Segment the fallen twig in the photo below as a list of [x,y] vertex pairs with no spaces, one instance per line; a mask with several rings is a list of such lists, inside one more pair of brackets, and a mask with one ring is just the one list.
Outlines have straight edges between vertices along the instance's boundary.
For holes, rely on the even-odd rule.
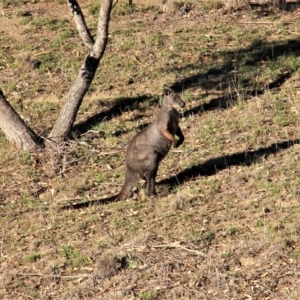
[[35,57],[43,55],[49,54],[53,51],[51,50],[47,50],[49,51],[44,51],[34,54]]
[[200,251],[187,248],[181,245],[179,241],[178,241],[168,244],[159,245],[151,246],[153,248],[165,248],[163,247],[170,248],[179,248],[192,253],[195,253],[204,257],[206,257],[206,254]]
[[26,184],[33,181],[33,179],[26,179],[28,180],[24,180],[20,182],[18,182],[10,186],[6,189],[7,191],[19,185]]
[[56,274],[51,275],[47,274],[33,273],[16,273],[17,276],[24,276],[30,277],[28,276],[35,277],[47,277],[63,279],[71,279],[86,278],[90,278],[91,276],[90,274],[74,275],[54,275]]
[[[204,257],[206,257],[206,254],[200,251],[187,248],[181,245],[179,241],[175,241],[175,242],[168,244],[156,245],[148,246],[151,248],[179,248],[188,252],[194,253],[200,255]],[[146,246],[141,246],[139,247],[134,247],[130,249],[132,250],[143,250],[147,248]]]
[[4,236],[5,232],[3,231],[6,229],[3,228],[2,232],[1,247],[0,253],[1,257],[3,256],[3,252],[4,242]]

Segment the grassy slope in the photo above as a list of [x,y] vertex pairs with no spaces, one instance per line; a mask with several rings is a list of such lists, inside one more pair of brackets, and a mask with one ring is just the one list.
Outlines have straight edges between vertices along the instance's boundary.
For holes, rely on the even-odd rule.
[[[110,44],[90,92],[81,108],[74,131],[75,142],[51,158],[38,154],[33,156],[13,152],[0,132],[0,223],[1,232],[0,263],[0,294],[3,299],[294,299],[299,299],[299,231],[299,128],[299,12],[285,13],[274,10],[259,12],[244,10],[223,14],[224,10],[214,10],[195,1],[190,14],[182,16],[170,9],[162,13],[162,5],[137,0],[136,12],[130,14],[120,3],[112,16]],[[71,83],[86,51],[78,39],[65,5],[49,1],[26,5],[20,2],[18,8],[13,6],[3,7],[2,23],[0,56],[1,87],[16,109],[39,134],[47,135],[56,117],[64,95]],[[186,140],[180,151],[172,151],[161,165],[158,176],[158,193],[168,191],[169,196],[145,199],[139,185],[132,198],[127,201],[76,211],[57,211],[57,201],[78,197],[91,198],[117,192],[124,181],[124,152],[129,140],[144,126],[152,120],[157,110],[162,84],[175,82],[182,91],[182,97],[187,101],[181,124]],[[95,26],[94,2],[85,7],[90,27]],[[42,65],[35,69],[36,58]]]

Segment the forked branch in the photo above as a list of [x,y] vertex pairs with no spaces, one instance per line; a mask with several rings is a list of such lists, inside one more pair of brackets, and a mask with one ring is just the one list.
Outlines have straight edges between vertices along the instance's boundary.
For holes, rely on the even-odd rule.
[[[102,0],[98,20],[97,32],[95,42],[86,24],[81,10],[76,0],[67,0],[69,6],[74,17],[75,23],[80,36],[84,44],[88,47],[90,52],[85,58],[78,75],[68,94],[64,105],[61,110],[58,118],[49,136],[49,139],[43,138],[46,142],[46,146],[50,145],[56,145],[55,143],[63,141],[67,138],[74,123],[80,106],[85,95],[94,77],[100,61],[105,51],[108,39],[108,28],[113,0]],[[0,90],[0,110],[1,114],[0,121],[0,127],[6,136],[10,141],[18,150],[29,151],[43,148],[42,139],[35,134],[31,128],[27,126],[22,118],[15,111]]]
[[60,114],[49,137],[56,142],[60,142],[66,139],[75,121],[79,108],[86,93],[93,79],[101,59],[105,51],[108,38],[108,29],[113,0],[103,0],[99,14],[96,39],[91,51],[86,57],[77,77],[67,96],[67,98],[64,105],[60,111]]
[[94,44],[94,40],[86,24],[83,14],[79,5],[77,1],[75,0],[68,0],[68,4],[74,19],[76,27],[83,42],[88,48],[90,50],[92,49]]

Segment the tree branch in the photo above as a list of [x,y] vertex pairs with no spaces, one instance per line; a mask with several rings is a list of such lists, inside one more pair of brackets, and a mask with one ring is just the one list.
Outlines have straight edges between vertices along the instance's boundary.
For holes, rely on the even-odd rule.
[[40,149],[46,144],[47,146],[52,145],[50,139],[55,143],[60,142],[66,139],[75,121],[79,108],[86,93],[94,77],[100,61],[105,51],[108,39],[108,29],[113,0],[102,0],[101,7],[99,12],[97,32],[95,42],[94,41],[86,24],[81,10],[76,0],[67,0],[69,6],[73,15],[79,34],[84,44],[89,48],[90,52],[85,58],[78,75],[67,96],[65,103],[60,111],[59,116],[49,136],[49,139],[45,139],[45,143],[43,143],[41,138],[36,135],[33,130],[27,126],[22,118],[15,111],[5,97],[0,88],[0,110],[1,114],[0,123],[0,127],[6,136],[17,149],[25,151],[30,151]]
[[77,77],[68,94],[67,99],[63,107],[61,108],[59,116],[49,136],[50,139],[56,142],[59,142],[65,139],[69,133],[75,121],[79,108],[86,93],[94,77],[96,71],[100,61],[95,59],[89,55],[87,55]]
[[41,149],[42,145],[41,141],[37,135],[26,125],[24,121],[16,112],[7,100],[0,88],[0,109],[1,115],[0,122],[0,126],[7,138],[10,140],[11,144],[19,150],[27,151],[31,151]]
[[96,36],[96,40],[94,44],[93,48],[91,52],[91,56],[95,57],[97,59],[101,60],[102,57],[105,51],[108,39],[108,30],[110,18],[110,15],[112,7],[112,0],[107,0],[102,3],[98,18],[98,24]]
[[108,39],[108,29],[113,0],[103,0],[99,14],[96,40],[89,55],[87,55],[76,79],[67,96],[66,102],[60,111],[60,114],[49,136],[54,142],[60,142],[66,138],[70,131],[75,121],[79,108],[86,93],[93,79],[101,59],[105,51]]
[[76,0],[67,0],[68,2],[69,7],[72,13],[75,23],[77,29],[82,40],[86,47],[90,50],[93,48],[94,42],[93,38],[86,24],[83,14],[79,5]]

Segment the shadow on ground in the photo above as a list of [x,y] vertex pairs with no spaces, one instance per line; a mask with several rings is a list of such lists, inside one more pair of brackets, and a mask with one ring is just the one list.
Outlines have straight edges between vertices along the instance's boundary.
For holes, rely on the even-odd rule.
[[207,103],[203,103],[190,109],[185,111],[183,115],[188,116],[203,112],[203,111],[207,111],[219,109],[226,109],[231,106],[233,106],[241,100],[246,101],[250,100],[251,98],[255,96],[264,94],[265,90],[270,90],[278,88],[292,76],[293,72],[292,70],[279,75],[275,80],[268,84],[265,88],[258,90],[245,90],[241,93],[237,93],[235,92],[220,96],[212,99]]
[[[185,111],[186,116],[200,113],[207,110],[224,109],[234,105],[241,99],[246,102],[256,95],[262,95],[266,90],[277,89],[292,76],[294,70],[286,70],[277,76],[274,81],[262,87],[257,87],[251,76],[241,79],[242,88],[238,92],[234,91],[230,93],[228,91],[229,84],[236,80],[239,73],[240,65],[246,65],[258,69],[261,61],[271,60],[275,61],[280,57],[287,54],[293,54],[297,56],[300,54],[300,41],[296,40],[289,40],[284,43],[280,42],[266,43],[261,40],[253,42],[250,46],[244,49],[238,49],[234,51],[222,51],[218,54],[222,58],[224,63],[218,67],[213,67],[203,72],[203,66],[199,58],[199,64],[189,64],[181,68],[175,69],[180,72],[185,70],[201,70],[196,74],[173,83],[172,88],[179,92],[189,88],[200,86],[203,90],[210,91],[217,91],[222,92],[220,96],[212,99],[207,103],[202,103],[197,106]],[[133,98],[121,98],[117,99],[112,107],[108,109],[96,114],[85,121],[75,125],[72,131],[78,134],[83,134],[104,120],[108,121],[115,117],[119,116],[125,111],[138,109],[138,104],[153,98],[148,95],[143,95]],[[141,128],[146,127],[141,124]]]
[[[178,92],[180,92],[186,89],[199,86],[206,90],[226,90],[229,84],[237,80],[242,65],[257,69],[260,67],[260,63],[266,61],[275,61],[286,54],[291,55],[300,56],[300,41],[292,39],[283,43],[279,41],[277,42],[268,43],[262,40],[253,41],[251,45],[246,48],[227,51],[220,51],[217,56],[223,60],[223,64],[219,66],[215,66],[205,71],[199,55],[199,64],[187,64],[186,66],[179,68],[175,68],[175,70],[181,72],[187,70],[200,70],[197,74],[184,78],[173,83],[172,87]],[[248,78],[246,77],[241,79],[241,83],[244,88],[251,91],[255,85],[251,76]],[[268,88],[275,88],[276,84],[273,87],[272,85]],[[267,85],[264,89],[268,87]]]
[[203,163],[190,167],[167,179],[162,180],[157,184],[167,184],[173,187],[198,178],[201,176],[211,176],[217,174],[218,172],[231,167],[231,166],[235,166],[244,165],[249,166],[257,162],[261,157],[267,158],[270,154],[275,154],[282,150],[287,149],[291,147],[296,144],[300,144],[300,139],[296,139],[294,140],[284,141],[277,143],[271,145],[254,151],[250,151],[240,152],[215,158],[210,159]]
[[[269,60],[275,60],[284,55],[292,53],[296,55],[300,55],[300,41],[296,40],[289,40],[284,43],[280,42],[268,43],[260,40],[253,42],[248,48],[220,52],[218,55],[223,58],[224,63],[218,67],[213,67],[203,72],[203,66],[200,60],[199,65],[195,64],[189,64],[181,68],[175,69],[180,72],[186,70],[202,70],[196,74],[173,83],[172,87],[175,91],[180,92],[188,88],[200,86],[207,91],[212,90],[217,90],[222,91],[222,95],[216,98],[211,99],[208,103],[203,103],[185,112],[186,116],[208,110],[221,109],[225,109],[237,103],[242,94],[244,100],[250,100],[253,96],[262,94],[267,90],[278,88],[293,75],[294,70],[287,70],[281,74],[279,74],[275,80],[262,88],[256,88],[251,76],[242,80],[243,89],[237,92],[227,93],[229,83],[235,81],[241,64],[257,68],[262,61]],[[108,121],[115,117],[120,116],[124,111],[133,110],[138,108],[137,104],[153,98],[148,95],[142,95],[134,98],[121,98],[117,99],[112,107],[97,114],[74,126],[73,131],[79,134],[83,134],[104,120]]]
[[[199,65],[195,64],[189,64],[182,68],[178,68],[177,71],[192,70],[201,70],[196,74],[173,83],[172,86],[178,93],[190,88],[200,87],[208,93],[211,91],[218,91],[222,94],[219,97],[211,99],[208,103],[203,103],[185,112],[186,116],[208,110],[225,109],[236,104],[240,100],[247,101],[255,96],[264,94],[268,90],[279,89],[293,74],[295,70],[286,70],[276,76],[277,78],[264,86],[259,86],[254,82],[250,72],[250,76],[239,71],[242,65],[250,67],[254,69],[259,69],[262,61],[277,61],[281,56],[292,54],[296,56],[300,56],[300,41],[296,40],[289,40],[284,43],[281,42],[266,43],[260,40],[253,42],[248,48],[220,52],[220,55],[223,59],[224,63],[218,67],[213,67],[203,72],[203,66],[200,60]],[[240,81],[241,86],[238,91],[228,92],[230,84]]]
[[[154,97],[147,95],[141,95],[141,96],[130,98],[119,98],[115,100],[113,105],[109,109],[101,111],[101,112],[94,115],[90,117],[86,120],[74,126],[72,131],[78,133],[76,134],[81,134],[85,133],[93,127],[97,125],[103,121],[107,121],[112,119],[123,114],[124,111],[132,111],[136,109],[139,103],[143,102],[148,101]],[[152,100],[153,102],[157,102],[156,100]]]

